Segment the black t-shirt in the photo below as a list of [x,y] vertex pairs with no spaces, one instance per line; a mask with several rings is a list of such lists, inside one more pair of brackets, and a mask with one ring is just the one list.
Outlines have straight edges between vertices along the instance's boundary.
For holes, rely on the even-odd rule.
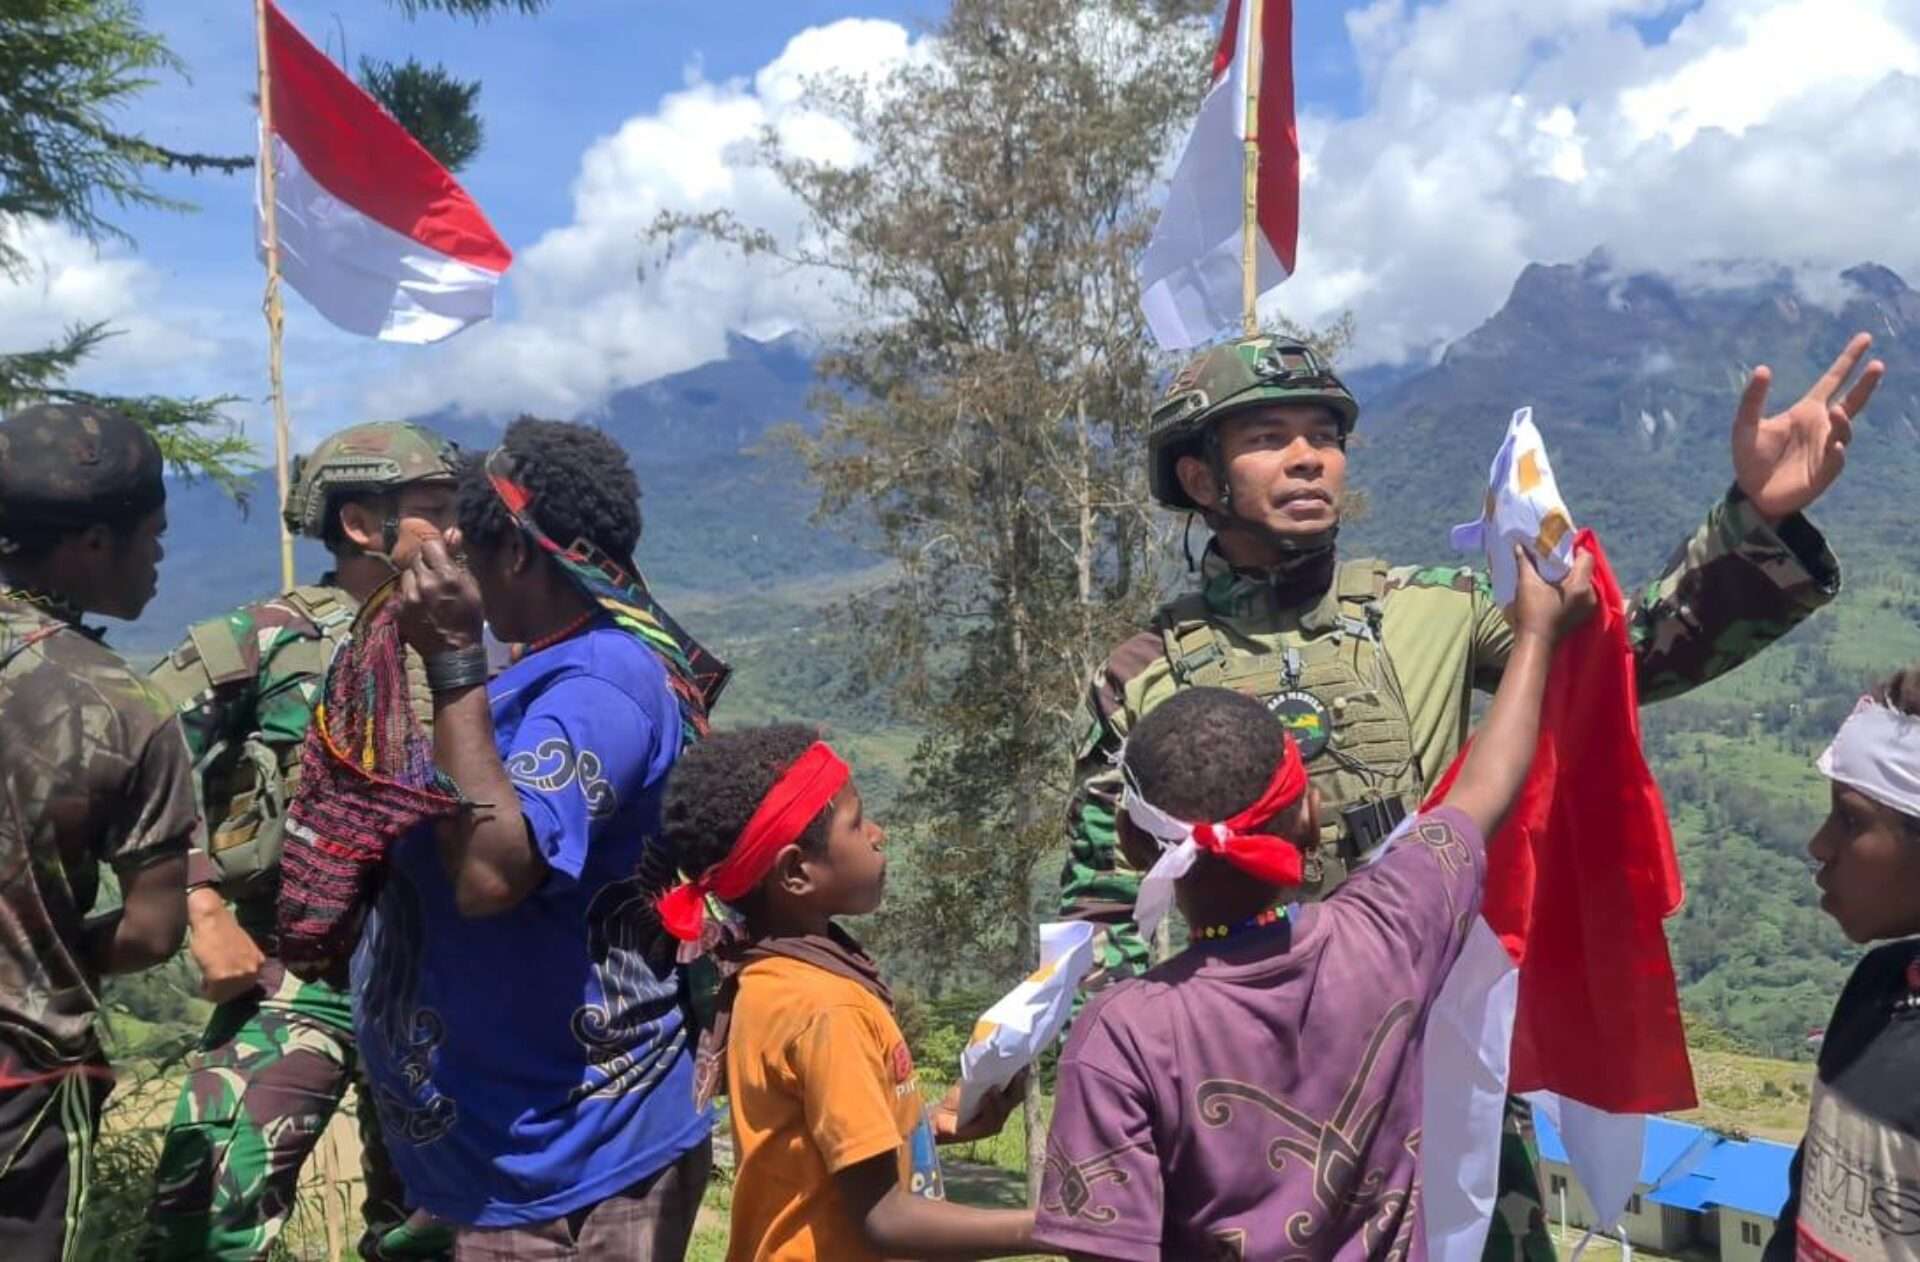
[[1791,1168],[1789,1197],[1763,1261],[1862,1262],[1920,1259],[1920,939],[1907,939],[1876,948],[1857,965],[1835,1008],[1820,1051],[1807,1132]]

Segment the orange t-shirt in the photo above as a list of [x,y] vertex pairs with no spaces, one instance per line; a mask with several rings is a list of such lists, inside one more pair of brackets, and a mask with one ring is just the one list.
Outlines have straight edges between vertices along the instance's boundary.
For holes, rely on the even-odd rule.
[[736,1163],[728,1262],[879,1262],[838,1197],[832,1175],[886,1151],[899,1152],[901,1183],[916,1195],[943,1196],[938,1161],[907,1045],[888,1007],[858,983],[796,959],[757,959],[740,974],[727,1047],[726,1066]]

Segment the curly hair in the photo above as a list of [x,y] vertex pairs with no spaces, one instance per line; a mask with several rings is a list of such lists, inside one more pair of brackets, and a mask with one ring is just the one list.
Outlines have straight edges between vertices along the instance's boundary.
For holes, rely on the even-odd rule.
[[[586,425],[523,416],[508,425],[501,443],[515,459],[518,478],[532,495],[531,515],[544,532],[564,548],[583,537],[619,564],[630,564],[642,533],[639,484],[624,450],[605,432]],[[515,527],[484,473],[484,456],[476,455],[463,459],[459,475],[457,513],[463,539],[489,552],[497,550]]]
[[1142,795],[1160,809],[1188,821],[1224,820],[1249,806],[1264,793],[1285,753],[1285,729],[1264,705],[1243,694],[1225,688],[1205,687],[1183,690],[1150,711],[1130,733],[1125,750],[1125,768]]
[[[820,738],[814,729],[800,724],[778,724],[715,732],[682,753],[669,774],[663,801],[663,839],[678,869],[690,878],[725,860],[762,800],[788,768]],[[825,846],[831,810],[823,809],[809,824],[797,843],[808,853],[817,853]]]

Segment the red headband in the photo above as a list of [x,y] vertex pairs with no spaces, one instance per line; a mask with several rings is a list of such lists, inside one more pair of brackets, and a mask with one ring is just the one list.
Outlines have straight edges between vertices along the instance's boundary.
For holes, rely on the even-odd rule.
[[692,943],[700,938],[708,893],[725,900],[737,899],[752,890],[767,874],[780,850],[796,841],[851,777],[849,768],[824,741],[812,744],[778,779],[759,804],[726,858],[691,880],[679,884],[661,896],[656,905],[665,928],[679,940]]
[[1207,822],[1194,826],[1194,839],[1201,849],[1220,856],[1236,867],[1261,880],[1278,885],[1298,885],[1303,879],[1302,850],[1282,837],[1267,834],[1245,833],[1240,830],[1266,823],[1298,801],[1307,788],[1309,778],[1295,741],[1289,733],[1285,739],[1285,753],[1263,795],[1243,810],[1217,826]]
[[1181,820],[1146,801],[1130,783],[1124,807],[1135,824],[1170,847],[1190,836],[1199,850],[1219,856],[1242,871],[1273,885],[1297,885],[1303,881],[1303,862],[1301,849],[1280,836],[1241,831],[1268,822],[1295,804],[1308,789],[1309,777],[1295,741],[1290,733],[1284,738],[1284,753],[1261,797],[1225,821],[1197,823]]

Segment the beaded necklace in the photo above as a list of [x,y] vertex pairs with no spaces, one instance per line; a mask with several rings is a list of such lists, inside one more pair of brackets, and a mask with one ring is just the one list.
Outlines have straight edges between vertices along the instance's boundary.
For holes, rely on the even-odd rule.
[[577,618],[565,626],[547,635],[530,642],[524,651],[528,654],[544,650],[570,637],[582,629],[602,611],[596,608],[583,613]]
[[58,594],[31,588],[11,586],[0,586],[0,597],[17,601],[33,607],[76,628],[80,628],[83,611],[69,599]]
[[1290,914],[1285,904],[1277,904],[1233,924],[1223,924],[1192,927],[1191,939],[1196,942],[1218,942],[1263,929],[1287,921]]

